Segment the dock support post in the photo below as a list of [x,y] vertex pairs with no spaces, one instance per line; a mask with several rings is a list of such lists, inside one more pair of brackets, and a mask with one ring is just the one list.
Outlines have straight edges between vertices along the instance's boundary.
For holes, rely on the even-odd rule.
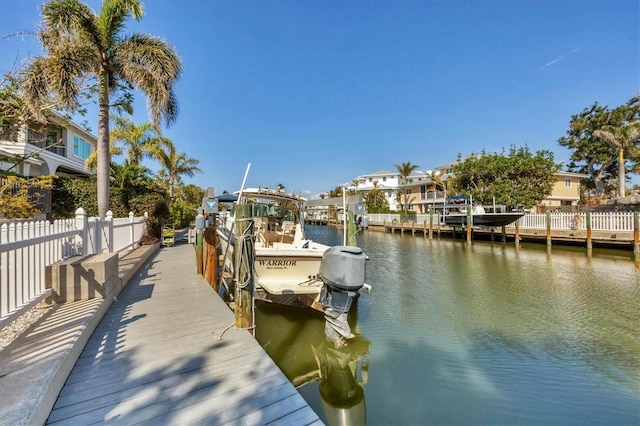
[[551,216],[550,212],[546,212],[546,235],[547,247],[550,248],[552,244],[551,233]]
[[430,219],[429,226],[429,239],[432,239],[433,237],[433,212],[434,211],[430,210],[430,216],[429,221]]
[[520,219],[517,219],[515,223],[515,234],[514,239],[516,248],[519,248],[520,240],[519,229],[519,225]]
[[198,274],[201,275],[203,274],[203,235],[205,227],[205,219],[203,213],[203,209],[199,207],[198,212],[195,220],[196,238],[195,251],[196,249],[196,269]]
[[254,269],[254,251],[253,232],[254,234],[253,221],[251,218],[251,205],[239,204],[235,208],[235,224],[234,233],[236,240],[234,251],[235,293],[235,305],[234,309],[236,329],[247,329],[253,336],[254,332],[254,326],[253,322],[254,314],[254,288],[255,284]]
[[205,272],[204,279],[213,287],[217,294],[219,290],[218,285],[217,261],[218,259],[217,252],[217,234],[216,230],[217,214],[212,214],[212,223],[204,230],[204,238],[207,250],[206,251]]
[[586,216],[586,222],[587,250],[589,256],[590,256],[592,252],[593,247],[592,242],[592,230],[591,217],[591,213],[587,211]]
[[506,227],[504,224],[501,228],[501,235],[502,233],[501,239],[504,244],[507,240],[506,233]]
[[467,244],[471,244],[472,240],[472,222],[471,207],[470,205],[467,211],[467,224],[466,228]]
[[640,219],[639,212],[635,211],[637,212],[634,212],[634,253],[636,262],[640,261]]

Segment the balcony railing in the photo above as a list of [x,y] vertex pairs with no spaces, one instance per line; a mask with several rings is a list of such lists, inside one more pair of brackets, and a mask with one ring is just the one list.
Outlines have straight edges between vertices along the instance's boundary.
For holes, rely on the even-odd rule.
[[45,150],[61,156],[66,157],[66,146],[54,145],[50,142],[45,140],[46,141],[29,141],[29,144]]

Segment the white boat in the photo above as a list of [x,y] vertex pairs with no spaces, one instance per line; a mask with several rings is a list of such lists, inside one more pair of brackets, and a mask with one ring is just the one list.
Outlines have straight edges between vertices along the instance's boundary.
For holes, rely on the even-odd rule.
[[[251,206],[255,253],[255,299],[264,301],[293,306],[310,307],[324,312],[328,322],[334,323],[332,328],[346,339],[353,337],[346,320],[346,315],[359,290],[364,287],[364,267],[366,256],[359,247],[345,246],[331,247],[308,239],[305,235],[303,217],[305,198],[283,191],[260,187],[244,189],[238,192],[238,203]],[[221,274],[224,286],[232,291],[232,283],[234,263],[236,217],[230,213],[218,227],[220,252],[223,257],[226,272]]]

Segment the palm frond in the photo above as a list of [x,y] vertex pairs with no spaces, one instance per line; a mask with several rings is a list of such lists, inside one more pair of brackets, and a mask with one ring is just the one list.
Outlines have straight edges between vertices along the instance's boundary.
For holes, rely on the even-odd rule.
[[182,73],[182,67],[180,59],[174,49],[159,37],[139,34],[133,34],[119,43],[114,52],[114,57],[118,58],[117,67],[117,73],[125,80],[130,82],[147,95],[149,107],[149,113],[154,123],[159,123],[163,118],[168,126],[177,118],[178,108],[173,86]]

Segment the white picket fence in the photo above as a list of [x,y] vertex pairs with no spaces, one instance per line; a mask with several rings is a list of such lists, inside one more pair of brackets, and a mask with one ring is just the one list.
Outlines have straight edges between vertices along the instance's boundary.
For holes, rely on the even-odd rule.
[[[634,231],[634,212],[594,212],[590,213],[591,223],[591,229],[594,231]],[[564,230],[587,230],[587,213],[551,213],[549,216],[551,229]],[[528,214],[519,219],[518,225],[523,228],[540,229],[546,229],[547,223],[547,214]],[[515,223],[508,226],[515,228]]]
[[83,208],[79,208],[74,219],[57,220],[52,223],[45,221],[4,224],[0,225],[0,328],[10,323],[23,313],[50,295],[51,290],[46,288],[45,270],[47,266],[75,255],[84,255],[111,252],[118,252],[135,248],[144,233],[146,213],[143,217],[135,217],[131,212],[127,218],[114,218],[110,210],[104,221],[94,217],[88,219]]
[[[634,212],[594,212],[590,213],[591,221],[591,229],[595,231],[634,231]],[[549,213],[551,229],[560,230],[587,230],[587,213]],[[547,219],[547,214],[527,214],[518,220],[518,224],[521,228],[534,229],[546,229]],[[400,222],[400,214],[370,214],[368,218],[370,224],[379,224],[396,222]],[[418,214],[416,217],[416,223],[421,225],[426,224],[428,227],[431,219],[429,214]],[[438,224],[440,219],[438,214],[433,214],[433,221],[434,226]],[[507,226],[512,228],[516,226],[516,222]]]

